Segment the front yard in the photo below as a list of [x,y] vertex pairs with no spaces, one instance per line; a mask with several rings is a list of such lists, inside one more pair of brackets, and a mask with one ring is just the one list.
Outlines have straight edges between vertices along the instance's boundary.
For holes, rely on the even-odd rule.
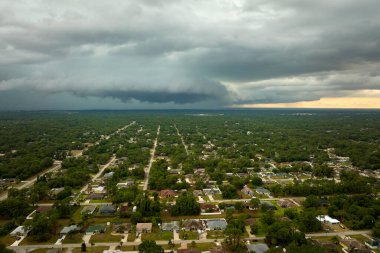
[[221,239],[225,237],[224,232],[225,231],[217,230],[213,230],[211,231],[207,231],[207,239]]
[[119,235],[112,235],[110,229],[109,229],[104,233],[99,233],[95,234],[91,237],[91,241],[95,243],[98,242],[120,242],[121,240],[121,236]]
[[160,231],[158,232],[146,233],[142,234],[142,240],[151,240],[160,241],[164,240],[164,241],[173,239],[173,232],[165,231]]

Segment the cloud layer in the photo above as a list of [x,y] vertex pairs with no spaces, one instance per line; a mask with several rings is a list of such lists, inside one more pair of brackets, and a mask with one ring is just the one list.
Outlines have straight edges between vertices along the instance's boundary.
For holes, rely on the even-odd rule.
[[[122,108],[122,104],[149,107],[216,107],[240,104],[291,102],[313,100],[328,97],[378,96],[380,88],[380,18],[378,14],[380,2],[375,0],[304,1],[300,0],[194,1],[169,0],[151,1],[41,1],[4,1],[0,3],[0,96],[12,96],[18,100],[17,108],[22,108],[22,100],[30,91],[36,99],[49,95],[67,97],[58,107],[63,108],[73,100],[81,100],[76,107],[84,109],[89,97],[102,99],[111,107]],[[13,108],[9,100],[6,105],[0,101],[0,108]],[[48,102],[46,107],[55,107]]]

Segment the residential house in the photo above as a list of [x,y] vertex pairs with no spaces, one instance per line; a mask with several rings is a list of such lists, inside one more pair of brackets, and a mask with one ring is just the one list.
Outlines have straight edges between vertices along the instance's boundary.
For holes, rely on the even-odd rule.
[[178,221],[174,221],[170,222],[162,223],[162,225],[161,230],[164,231],[179,231],[180,228],[179,223]]
[[128,223],[124,223],[118,222],[119,223],[114,223],[112,227],[113,232],[116,233],[130,233],[132,230],[132,224]]
[[40,206],[36,209],[36,213],[48,213],[51,209],[52,211],[52,206]]
[[255,189],[258,194],[268,195],[266,196],[271,197],[271,195],[270,191],[266,189],[261,187],[258,187]]
[[263,243],[260,243],[256,244],[251,244],[247,245],[248,252],[263,253],[265,252],[270,248],[266,245],[268,244]]
[[343,252],[348,253],[372,253],[372,250],[369,249],[363,244],[356,239],[350,238],[352,237],[338,236],[338,240],[340,244],[343,248],[342,247]]
[[322,223],[337,224],[341,223],[340,222],[339,220],[329,217],[331,216],[325,215],[319,215],[315,218],[318,220]]
[[134,186],[135,182],[134,184],[134,180],[126,180],[128,181],[117,183],[116,185],[118,189],[126,189],[131,187]]
[[49,195],[51,199],[57,199],[58,194],[64,190],[64,187],[59,187],[61,188],[53,188],[50,190],[50,194]]
[[251,197],[254,197],[254,191],[246,185],[245,185],[243,189],[241,190],[243,194],[247,195]]
[[178,250],[177,248],[177,253],[201,253],[201,251],[195,248],[179,248]]
[[80,229],[81,228],[76,225],[71,225],[69,226],[65,226],[60,232],[60,236],[63,236],[73,232],[79,231]]
[[172,190],[168,189],[166,190],[161,190],[159,194],[160,197],[163,198],[170,198],[176,196],[176,192]]
[[106,226],[101,224],[94,224],[96,225],[92,225],[88,227],[85,233],[87,234],[85,235],[92,235],[98,233],[104,233],[106,230]]
[[81,214],[85,214],[85,213],[89,214],[93,214],[95,212],[96,208],[96,206],[83,206],[85,207],[81,210]]
[[206,226],[207,226],[206,230],[225,230],[227,226],[227,223],[225,219],[208,219],[210,220],[206,220]]
[[112,170],[111,172],[105,173],[103,177],[105,179],[109,179],[113,177],[114,173]]
[[182,170],[180,169],[168,169],[169,174],[172,174],[177,175],[181,174]]
[[108,204],[106,205],[102,205],[99,209],[99,214],[104,215],[114,215],[116,212],[116,208],[112,205]]
[[186,230],[194,231],[195,230],[199,230],[204,231],[205,229],[205,228],[204,224],[202,220],[190,219],[189,220],[185,220],[182,227]]
[[200,205],[201,211],[203,214],[206,213],[220,213],[220,209],[219,209],[218,205],[209,203],[201,203]]
[[106,192],[105,187],[101,185],[97,185],[89,188],[91,194],[92,193],[100,193],[105,194]]
[[204,194],[207,195],[211,195],[222,194],[222,193],[218,187],[216,185],[215,187],[207,188],[203,189]]
[[136,232],[139,234],[146,233],[150,233],[152,230],[152,223],[137,223],[136,226]]
[[200,190],[195,190],[194,189],[193,194],[194,197],[203,196],[203,192]]
[[333,252],[338,252],[338,247],[337,243],[331,242],[333,241],[318,239],[313,239],[309,240],[315,245],[319,246],[326,249],[331,250]]
[[265,206],[270,210],[277,210],[277,208],[272,202],[268,201],[260,201],[261,205],[261,206]]
[[104,199],[106,195],[103,193],[90,193],[87,197],[86,199],[89,200],[100,200]]
[[365,242],[365,245],[372,249],[380,249],[380,239],[375,237],[376,238],[369,239],[369,240]]
[[295,205],[291,200],[287,199],[279,199],[281,200],[277,200],[279,201],[277,202],[280,207],[283,208],[290,208],[295,206]]
[[12,236],[27,236],[27,235],[30,231],[30,229],[25,226],[19,226],[13,230],[10,234]]

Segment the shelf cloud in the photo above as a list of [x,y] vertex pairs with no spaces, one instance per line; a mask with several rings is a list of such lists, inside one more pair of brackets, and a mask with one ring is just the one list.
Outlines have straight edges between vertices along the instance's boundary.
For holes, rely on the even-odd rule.
[[[33,0],[29,1],[2,1],[0,5],[0,109],[41,109],[72,108],[73,100],[77,109],[88,108],[102,102],[109,108],[215,108],[253,104],[293,103],[301,101],[315,101],[330,97],[380,97],[380,18],[378,14],[380,4],[378,0],[312,1],[291,0],[181,1],[91,1],[91,5],[86,1],[61,1]],[[49,97],[55,97],[56,105]],[[89,104],[95,98],[97,103]]]

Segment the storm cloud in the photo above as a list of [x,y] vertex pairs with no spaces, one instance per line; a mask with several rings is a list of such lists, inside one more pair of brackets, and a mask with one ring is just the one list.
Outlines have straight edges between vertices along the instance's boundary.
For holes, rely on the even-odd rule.
[[[63,108],[73,100],[78,109],[89,107],[89,100],[104,101],[108,108],[139,107],[151,107],[221,107],[235,104],[292,102],[318,99],[332,95],[341,97],[378,96],[380,89],[380,31],[379,1],[373,0],[302,1],[296,0],[183,1],[179,0],[159,1],[31,1],[1,1],[0,6],[0,97],[11,94],[14,100],[0,99],[0,109],[23,108],[24,97],[42,101],[48,96],[61,97],[55,106],[49,101],[39,103],[38,108]],[[31,105],[25,104],[25,109],[29,109]]]

